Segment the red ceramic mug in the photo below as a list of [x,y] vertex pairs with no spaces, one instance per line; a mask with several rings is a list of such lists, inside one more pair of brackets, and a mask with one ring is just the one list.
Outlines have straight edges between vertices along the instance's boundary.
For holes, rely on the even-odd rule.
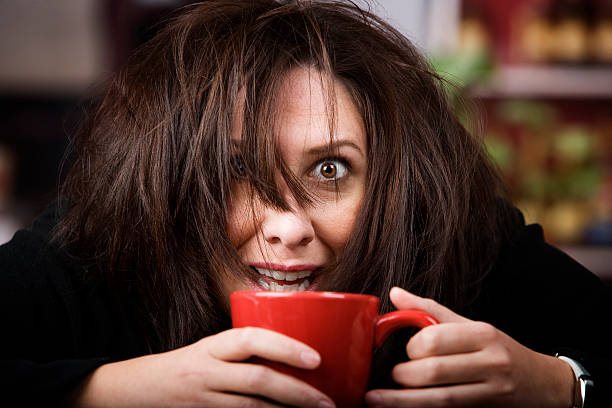
[[313,292],[238,291],[231,294],[230,298],[233,327],[259,327],[269,329],[292,337],[310,346],[319,352],[322,360],[320,366],[313,370],[301,369],[270,361],[258,360],[277,370],[301,379],[328,395],[340,407],[361,407],[366,388],[374,349],[380,347],[391,332],[402,327],[417,327],[421,328],[438,323],[433,317],[419,310],[406,310],[396,311],[378,316],[379,297],[369,295],[331,292]]

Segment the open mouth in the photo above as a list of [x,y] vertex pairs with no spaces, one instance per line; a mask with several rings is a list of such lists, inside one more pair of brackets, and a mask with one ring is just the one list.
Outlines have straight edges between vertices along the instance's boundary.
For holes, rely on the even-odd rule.
[[305,270],[290,272],[281,271],[273,269],[268,269],[259,267],[251,266],[260,276],[256,283],[264,290],[273,291],[305,291],[309,289],[316,278],[315,269],[311,270]]

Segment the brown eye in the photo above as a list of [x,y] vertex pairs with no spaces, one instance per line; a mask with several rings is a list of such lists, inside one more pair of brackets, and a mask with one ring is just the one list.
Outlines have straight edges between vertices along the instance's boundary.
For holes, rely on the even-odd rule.
[[313,171],[313,175],[323,181],[331,181],[338,180],[345,176],[348,169],[346,164],[343,163],[342,160],[337,159],[331,160],[328,159],[323,161],[316,165]]
[[321,175],[326,178],[334,178],[337,172],[336,166],[332,163],[324,163],[321,168]]

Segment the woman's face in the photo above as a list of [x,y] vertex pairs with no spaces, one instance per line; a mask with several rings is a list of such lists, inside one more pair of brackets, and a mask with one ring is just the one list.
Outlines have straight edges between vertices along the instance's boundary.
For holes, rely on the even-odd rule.
[[[330,132],[328,111],[325,102],[326,92],[317,71],[300,68],[289,71],[279,93],[280,120],[277,143],[284,160],[295,175],[303,181],[304,185],[315,198],[313,203],[304,207],[299,205],[279,173],[277,180],[279,190],[290,207],[289,211],[283,211],[249,199],[249,191],[246,183],[237,182],[233,189],[233,200],[227,228],[229,237],[244,263],[258,272],[258,278],[254,281],[231,274],[222,284],[226,300],[235,290],[317,290],[322,269],[333,265],[341,255],[352,232],[364,196],[367,167],[367,145],[363,121],[346,88],[338,81],[334,81],[337,108],[336,127],[331,151],[335,154],[329,155]],[[233,142],[240,143],[241,122],[239,118],[234,125]]]

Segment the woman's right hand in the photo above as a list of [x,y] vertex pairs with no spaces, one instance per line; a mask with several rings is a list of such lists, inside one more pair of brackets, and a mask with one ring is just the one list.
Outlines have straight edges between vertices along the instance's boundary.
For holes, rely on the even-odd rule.
[[254,356],[306,369],[315,369],[320,363],[320,356],[316,351],[304,344],[286,336],[269,330],[257,328],[240,328],[225,331],[205,338],[193,344],[168,352],[140,357],[101,366],[82,382],[74,394],[74,406],[90,407],[120,406],[125,407],[272,407],[278,404],[305,407],[333,407],[333,402],[328,397],[308,384],[295,378],[278,372],[265,366],[244,362]]

